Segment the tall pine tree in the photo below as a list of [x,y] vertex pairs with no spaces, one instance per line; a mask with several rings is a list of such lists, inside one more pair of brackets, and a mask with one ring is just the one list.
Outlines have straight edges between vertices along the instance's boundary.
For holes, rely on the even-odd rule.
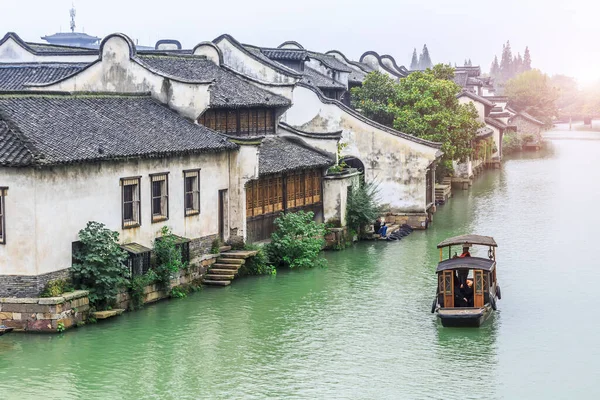
[[495,79],[496,79],[499,77],[500,71],[500,66],[498,61],[497,54],[494,58],[494,60],[491,66],[490,72],[490,76]]
[[420,70],[424,70],[433,66],[426,43],[423,48],[419,62],[419,68]]
[[414,48],[412,56],[412,58],[410,66],[410,70],[418,70],[419,68],[419,62],[416,50],[416,48]]
[[528,46],[526,46],[526,47],[523,60],[523,71],[526,71],[531,70],[531,58]]
[[470,58],[469,58],[468,62],[468,66],[471,67],[472,66],[472,62]]
[[512,53],[509,40],[506,44],[507,45],[503,45],[503,50],[500,65],[500,77],[502,82],[504,82],[511,78],[513,74]]

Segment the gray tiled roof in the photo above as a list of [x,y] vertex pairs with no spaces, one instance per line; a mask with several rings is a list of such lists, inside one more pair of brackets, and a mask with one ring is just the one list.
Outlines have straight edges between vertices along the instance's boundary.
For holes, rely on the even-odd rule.
[[492,102],[483,97],[469,91],[464,90],[455,97],[459,98],[465,96],[486,106],[490,107],[494,107],[495,104]]
[[72,53],[74,52],[86,54],[89,53],[98,53],[98,49],[92,49],[84,47],[68,46],[56,45],[41,43],[27,43],[28,46],[35,51],[41,53]]
[[485,123],[495,127],[499,129],[503,129],[503,130],[507,128],[507,125],[501,121],[494,118],[486,117],[485,119]]
[[261,48],[261,52],[266,56],[271,59],[276,60],[284,60],[303,61],[308,58],[308,54],[306,50],[298,49],[281,49]]
[[268,136],[263,141],[259,150],[259,175],[265,175],[279,173],[294,170],[298,170],[330,166],[334,164],[334,155],[329,156],[325,153],[312,148],[299,140],[275,136]]
[[248,45],[243,45],[244,49],[249,52],[264,63],[269,65],[276,69],[282,70],[289,74],[298,75],[298,71],[291,69],[276,61],[272,60],[264,54],[262,52],[260,48],[254,46]]
[[314,52],[309,52],[308,54],[310,58],[316,59],[322,62],[326,66],[333,69],[344,72],[352,72],[352,68],[351,68],[344,63],[332,56],[320,53]]
[[468,77],[468,73],[466,72],[462,72],[456,71],[454,75],[454,79],[453,79],[455,83],[463,88],[467,86]]
[[207,128],[189,121],[154,100],[148,95],[80,94],[58,93],[6,92],[0,94],[0,145],[0,165],[14,166],[37,165],[48,165],[117,159],[138,158],[158,158],[172,155],[222,151],[238,148],[221,135]]
[[291,105],[291,101],[282,96],[267,91],[243,80],[233,73],[225,70],[204,57],[176,55],[169,56],[163,55],[138,55],[137,59],[144,65],[152,69],[174,77],[192,81],[206,81],[215,80],[214,84],[211,88],[211,98],[210,103],[211,107],[253,107],[257,106],[266,107],[286,107]]
[[32,83],[37,84],[53,82],[66,77],[79,71],[89,64],[82,63],[54,63],[42,64],[32,63],[30,64],[0,64],[0,90],[21,90],[26,89],[25,84]]
[[319,72],[307,66],[306,65],[303,72],[304,76],[302,82],[315,86],[319,88],[328,89],[346,89],[346,86]]

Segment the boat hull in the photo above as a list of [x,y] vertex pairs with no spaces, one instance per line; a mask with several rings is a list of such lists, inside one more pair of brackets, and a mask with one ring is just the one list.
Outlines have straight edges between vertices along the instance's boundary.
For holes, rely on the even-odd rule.
[[480,327],[491,314],[492,312],[491,308],[486,306],[487,307],[475,308],[460,308],[438,309],[438,317],[444,327]]
[[13,329],[14,328],[7,327],[3,325],[1,325],[0,328],[0,336],[5,335],[3,334],[8,333],[12,331]]

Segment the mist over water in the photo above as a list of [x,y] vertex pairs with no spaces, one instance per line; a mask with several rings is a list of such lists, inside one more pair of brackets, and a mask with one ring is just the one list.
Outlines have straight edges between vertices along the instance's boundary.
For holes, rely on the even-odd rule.
[[[398,243],[361,243],[346,251],[326,253],[330,268],[305,271],[280,272],[275,276],[239,279],[231,287],[205,290],[185,299],[160,303],[109,321],[73,330],[61,335],[33,335],[11,334],[0,337],[0,392],[5,399],[117,399],[276,398],[429,399],[534,399],[600,399],[600,388],[595,384],[600,370],[600,348],[597,343],[600,322],[594,317],[600,271],[596,253],[600,237],[600,214],[596,211],[600,170],[594,163],[600,153],[600,133],[551,131],[549,148],[539,153],[527,153],[505,161],[501,170],[487,170],[469,191],[457,191],[448,204],[439,208],[429,231],[416,232]],[[466,233],[493,235],[498,243],[498,277],[503,296],[497,313],[480,329],[444,329],[430,312],[436,284],[435,271],[438,255],[435,245],[446,237]]]

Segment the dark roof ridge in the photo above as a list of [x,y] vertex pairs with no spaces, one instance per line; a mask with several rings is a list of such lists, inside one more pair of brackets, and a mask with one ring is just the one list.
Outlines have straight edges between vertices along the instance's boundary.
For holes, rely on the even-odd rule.
[[381,62],[381,57],[377,52],[373,51],[365,51],[361,56],[359,60],[362,64],[363,62],[363,58],[369,55],[370,55],[374,56],[377,60],[380,67],[381,67],[386,71],[399,78],[402,78],[407,76],[409,74],[405,74],[391,69]]
[[458,95],[457,93],[456,97],[459,98],[463,96],[466,96],[487,106],[492,107],[496,104],[492,102],[483,97],[471,92],[467,90],[462,90]]
[[289,130],[296,134],[300,136],[316,139],[340,139],[342,135],[343,130],[332,132],[325,132],[321,133],[304,131],[296,127],[290,125],[280,120],[279,125],[283,128]]
[[283,48],[283,46],[291,44],[296,46],[300,49],[304,50],[305,49],[301,44],[297,42],[292,40],[293,41],[286,41],[279,45],[277,48]]
[[280,138],[298,145],[305,148],[309,150],[320,154],[324,156],[329,158],[333,157],[335,160],[335,154],[326,151],[321,149],[316,148],[312,146],[305,142],[302,138],[289,136],[277,136],[280,137]]
[[[320,61],[328,67],[342,72],[351,72],[354,70],[344,63],[340,61],[333,56],[318,52],[308,50],[308,56],[314,58]],[[342,67],[334,65],[336,63],[340,64]]]
[[[27,51],[33,54],[38,55],[54,55],[58,54],[63,55],[90,55],[92,54],[97,55],[99,50],[78,47],[57,45],[48,44],[40,43],[30,43],[26,42],[19,37],[15,32],[7,32],[1,40],[0,38],[0,46],[10,39],[12,39],[21,47]],[[74,51],[48,52],[41,52],[31,47],[31,44],[49,47],[55,47],[68,49],[72,49]]]
[[63,67],[76,66],[89,65],[91,62],[84,62],[54,61],[43,61],[41,62],[0,62],[0,68],[8,68],[12,67],[16,68],[31,67]]
[[385,54],[380,56],[381,59],[385,58],[390,60],[395,69],[402,74],[408,75],[407,74],[409,73],[408,68],[407,70],[405,66],[398,66],[394,57],[388,54]]
[[222,34],[213,40],[212,42],[215,43],[225,39],[229,40],[234,46],[249,56],[263,64],[275,69],[279,72],[285,75],[296,78],[301,79],[302,75],[288,68],[286,68],[282,65],[278,63],[268,63],[258,57],[247,49],[239,42],[229,34]]
[[436,149],[440,149],[442,145],[441,143],[434,142],[411,135],[388,127],[370,119],[361,114],[342,103],[342,102],[325,97],[320,90],[302,82],[299,82],[295,85],[302,87],[307,88],[317,94],[321,102],[328,104],[333,104],[339,107],[344,111],[362,121],[374,127],[396,136]]
[[208,60],[208,58],[204,55],[189,54],[175,53],[161,53],[159,49],[159,51],[155,51],[148,53],[143,52],[137,55],[137,58],[171,58],[175,59],[179,58],[188,59],[201,59]]
[[182,48],[181,42],[177,40],[173,39],[159,39],[155,44],[155,50],[161,50],[157,47],[162,44],[173,44],[177,46],[177,50],[181,50]]
[[368,65],[363,63],[351,60],[345,56],[345,54],[338,50],[334,49],[330,50],[325,53],[327,55],[332,55],[329,53],[337,53],[342,56],[346,63],[353,65],[357,67],[362,71],[366,73],[369,73],[373,71]]
[[493,126],[499,129],[506,129],[507,127],[508,126],[504,123],[503,122],[491,117],[486,117],[485,120],[486,124],[492,125]]
[[111,92],[89,91],[41,91],[43,90],[37,91],[24,90],[6,91],[0,90],[0,97],[64,97],[68,96],[75,97],[85,97],[89,98],[98,97],[114,97],[125,98],[129,97],[133,98],[146,97],[152,97],[150,92]]
[[517,117],[519,115],[532,122],[539,125],[545,125],[544,122],[541,121],[537,119],[530,114],[524,111],[522,111],[517,113]]
[[305,70],[307,69],[316,74],[322,77],[332,81],[332,82],[337,83],[341,85],[343,85],[341,82],[337,81],[331,77],[325,74],[324,74],[317,70],[309,66],[305,66]]

